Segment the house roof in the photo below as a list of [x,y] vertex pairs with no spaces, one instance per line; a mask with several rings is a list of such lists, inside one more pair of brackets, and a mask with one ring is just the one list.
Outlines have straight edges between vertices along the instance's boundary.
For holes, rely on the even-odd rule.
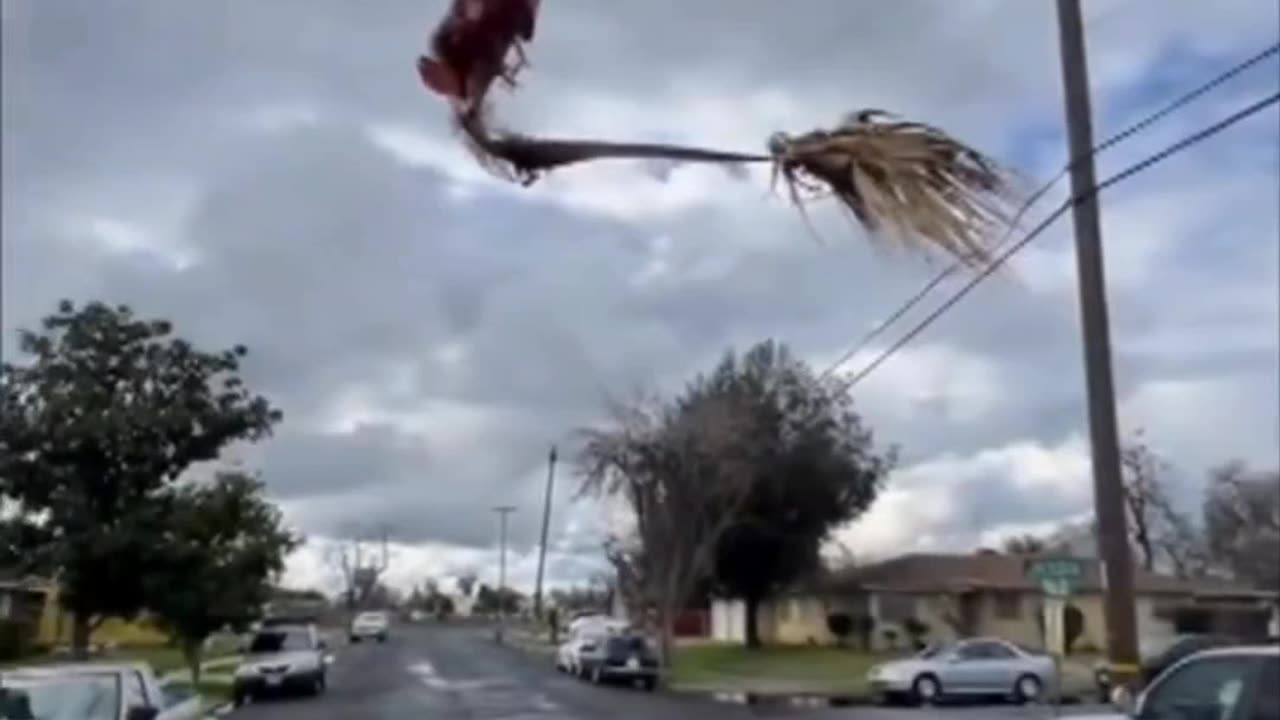
[[[829,591],[872,590],[906,592],[960,592],[979,589],[1037,591],[1040,587],[1027,575],[1029,556],[981,553],[968,555],[948,554],[909,554],[878,563],[835,572],[819,581],[815,589]],[[1150,595],[1191,595],[1207,597],[1236,597],[1275,598],[1277,593],[1258,590],[1223,581],[1196,581],[1180,579],[1134,568],[1135,591]],[[1082,563],[1083,576],[1077,586],[1080,592],[1098,592],[1102,590],[1101,563],[1095,558],[1074,558]]]

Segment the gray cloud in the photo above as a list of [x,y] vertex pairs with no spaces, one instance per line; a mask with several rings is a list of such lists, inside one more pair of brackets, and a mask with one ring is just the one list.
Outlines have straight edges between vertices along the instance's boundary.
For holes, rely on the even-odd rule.
[[[440,104],[418,87],[411,63],[444,4],[402,0],[369,8],[335,0],[178,6],[65,1],[7,3],[4,36],[3,330],[7,357],[14,327],[33,324],[61,296],[131,302],[144,314],[172,317],[183,333],[209,345],[248,344],[247,379],[287,411],[279,437],[244,454],[303,531],[338,536],[356,524],[391,523],[402,540],[484,548],[492,542],[491,504],[518,503],[513,538],[525,550],[535,542],[546,446],[597,415],[604,397],[638,385],[670,383],[712,362],[724,348],[772,336],[816,357],[831,358],[934,272],[919,257],[873,246],[826,210],[814,212],[822,243],[779,201],[717,202],[720,186],[704,193],[681,167],[661,178],[635,167],[635,204],[659,192],[696,194],[681,209],[614,214],[572,205],[563,186],[525,195],[470,182],[445,160],[414,166],[371,140],[374,125],[404,125],[432,141],[452,144]],[[922,0],[872,7],[833,1],[801,11],[758,2],[722,6],[564,1],[547,9],[524,94],[503,100],[503,117],[523,127],[653,135],[656,122],[669,139],[723,142],[780,124],[828,122],[848,104],[883,106],[937,122],[1017,163],[1044,163],[1025,138],[1041,134],[1060,145],[1051,17],[1045,8],[1006,2],[948,6]],[[1030,263],[981,288],[916,343],[957,364],[916,379],[877,373],[856,394],[882,439],[902,443],[911,461],[969,453],[1025,439],[1053,446],[1083,428],[1082,375],[1072,287],[1033,275]],[[1276,169],[1235,153],[1232,162],[1260,178],[1245,217],[1231,197],[1209,200],[1207,176],[1225,162],[1221,153],[1173,168],[1170,180],[1207,188],[1195,226],[1162,226],[1159,213],[1133,211],[1127,226],[1168,233],[1172,251],[1119,259],[1118,267],[1146,267],[1146,277],[1114,282],[1118,382],[1125,397],[1153,381],[1258,378],[1275,387],[1275,280],[1274,213],[1261,212]],[[1153,26],[1139,65],[1146,67],[1189,29],[1210,55],[1276,11],[1260,0],[1234,16],[1183,3]],[[1073,508],[1010,492],[1010,477],[993,474],[959,502],[991,505],[991,522],[1050,518]],[[552,568],[581,575],[603,526],[569,522],[594,510],[566,505],[572,478],[563,466],[556,536],[573,547]],[[1132,34],[1098,43],[1098,87],[1130,92],[1139,73],[1122,53]],[[974,374],[991,378],[996,399],[984,405],[947,383],[977,383]],[[565,174],[590,188],[578,200],[617,192],[613,177]],[[1044,242],[1046,268],[1066,257],[1066,225]],[[1161,191],[1149,185],[1116,196],[1115,208]],[[743,97],[762,109],[758,118],[732,115]],[[1273,409],[1248,411],[1275,424]],[[1226,294],[1225,277],[1245,290]]]

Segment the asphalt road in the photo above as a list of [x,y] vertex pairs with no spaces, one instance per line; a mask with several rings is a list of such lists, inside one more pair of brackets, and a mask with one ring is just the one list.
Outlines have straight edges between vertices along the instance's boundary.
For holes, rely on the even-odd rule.
[[927,709],[867,708],[812,709],[764,705],[748,706],[618,687],[598,687],[557,673],[546,664],[514,648],[497,646],[488,632],[473,627],[399,626],[386,644],[368,643],[338,647],[330,671],[327,693],[317,698],[263,700],[238,709],[229,716],[235,720],[421,720],[595,720],[602,717],[623,720],[733,720],[741,718],[780,717],[871,720],[1026,720],[1055,717],[1052,707],[980,707]]

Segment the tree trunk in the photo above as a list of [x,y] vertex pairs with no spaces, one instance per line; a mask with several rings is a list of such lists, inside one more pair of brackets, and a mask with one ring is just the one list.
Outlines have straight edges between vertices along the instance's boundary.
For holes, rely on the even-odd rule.
[[72,611],[72,633],[71,642],[72,658],[82,661],[89,659],[89,644],[92,628],[90,614],[80,611]]
[[182,645],[183,655],[191,675],[191,680],[193,688],[198,688],[201,677],[201,668],[202,650],[203,642],[199,641],[184,640]]
[[661,663],[664,670],[663,676],[669,676],[674,657],[674,644],[673,612],[669,603],[663,601],[658,608],[658,617],[657,617],[660,642]]
[[744,631],[745,644],[747,648],[756,649],[760,648],[762,644],[760,640],[758,620],[759,608],[761,603],[760,598],[752,596],[746,596],[744,600],[745,611],[744,613],[745,633]]

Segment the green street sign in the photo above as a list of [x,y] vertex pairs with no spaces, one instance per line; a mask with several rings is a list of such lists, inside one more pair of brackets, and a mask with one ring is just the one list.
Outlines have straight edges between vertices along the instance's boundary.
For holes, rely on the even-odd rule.
[[1027,574],[1030,578],[1038,581],[1051,578],[1058,579],[1080,579],[1083,575],[1083,564],[1080,560],[1072,558],[1045,558],[1028,561]]
[[1069,558],[1042,558],[1028,561],[1025,567],[1027,576],[1038,583],[1047,596],[1069,596],[1079,584],[1084,573],[1083,563],[1079,559]]

